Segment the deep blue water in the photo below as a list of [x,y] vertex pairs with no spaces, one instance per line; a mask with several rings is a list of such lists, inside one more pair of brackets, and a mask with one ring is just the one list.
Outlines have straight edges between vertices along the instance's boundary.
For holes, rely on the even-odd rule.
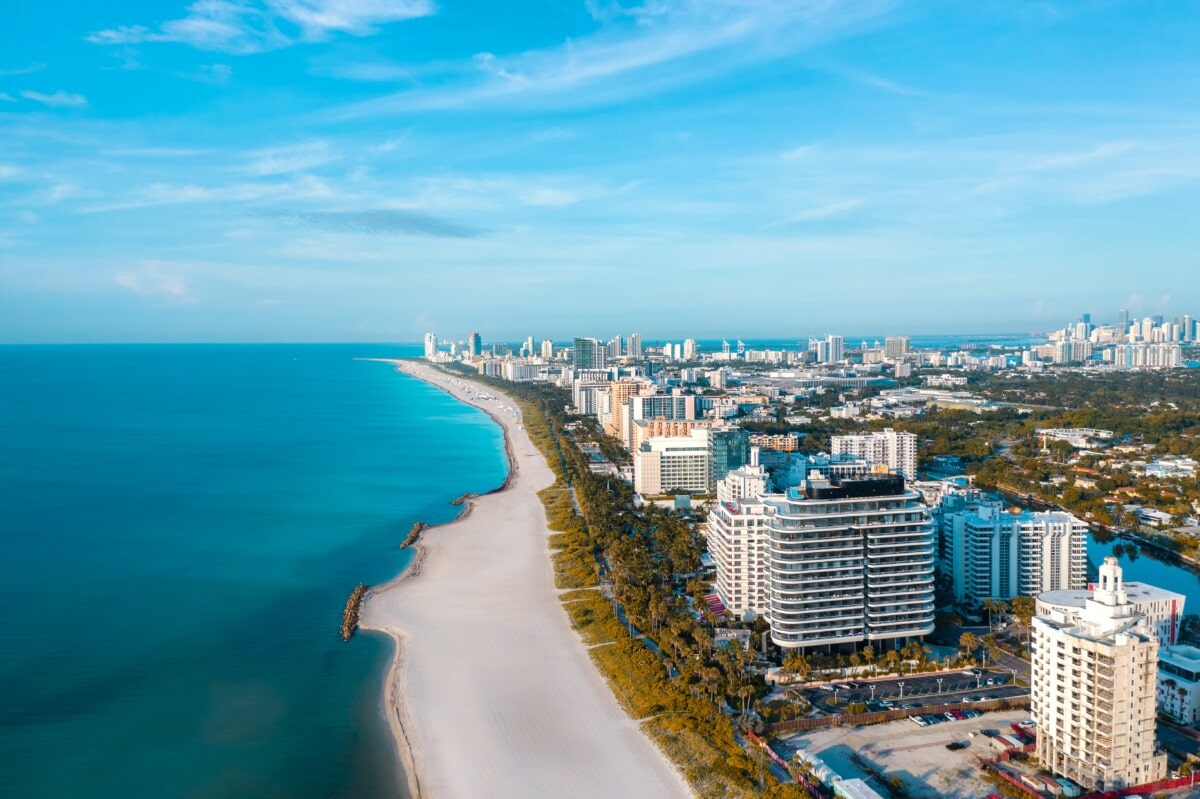
[[[1125,580],[1143,583],[1180,593],[1185,596],[1184,613],[1200,614],[1200,575],[1185,566],[1172,564],[1156,559],[1139,548],[1117,539],[1107,544],[1101,543],[1089,536],[1087,549],[1090,562],[1098,567],[1106,556],[1116,554]],[[1120,554],[1114,552],[1114,546],[1123,545]],[[1127,554],[1129,548],[1133,548],[1134,556]]]
[[417,347],[372,345],[0,347],[0,737],[0,796],[310,797],[395,795],[397,777],[378,702],[390,641],[361,633],[346,645],[337,635],[344,599],[357,582],[378,583],[396,575],[411,555],[396,548],[415,520],[446,521],[456,513],[449,500],[498,485],[505,469],[500,431],[485,415],[383,364],[352,359],[417,354]]

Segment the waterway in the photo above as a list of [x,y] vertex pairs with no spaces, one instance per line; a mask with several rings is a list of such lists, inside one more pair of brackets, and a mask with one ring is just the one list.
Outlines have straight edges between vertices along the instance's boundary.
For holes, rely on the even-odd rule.
[[1124,580],[1138,582],[1183,594],[1186,598],[1184,612],[1200,614],[1200,575],[1187,566],[1179,562],[1168,562],[1165,556],[1132,542],[1116,538],[1104,544],[1093,534],[1089,534],[1088,546],[1089,566],[1089,580],[1094,577],[1095,568],[1109,555],[1115,555],[1123,571]]

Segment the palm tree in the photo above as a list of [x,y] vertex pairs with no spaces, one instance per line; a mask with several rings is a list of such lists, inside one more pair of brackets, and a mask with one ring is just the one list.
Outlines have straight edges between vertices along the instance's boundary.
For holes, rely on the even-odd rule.
[[965,651],[968,656],[973,658],[980,644],[978,636],[971,632],[967,631],[960,636],[959,643],[959,651]]
[[1006,603],[1001,600],[990,598],[984,600],[981,604],[980,608],[988,613],[989,632],[993,629],[993,613],[1004,613],[1008,609]]

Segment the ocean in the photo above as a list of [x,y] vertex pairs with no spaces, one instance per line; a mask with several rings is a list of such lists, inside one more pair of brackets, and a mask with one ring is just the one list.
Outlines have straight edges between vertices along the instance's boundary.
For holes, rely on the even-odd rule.
[[397,546],[417,519],[436,524],[454,518],[453,499],[468,491],[487,491],[504,480],[502,432],[482,413],[383,364],[353,359],[420,354],[418,347],[375,345],[0,346],[0,631],[0,794],[17,797],[371,797],[396,795],[397,769],[379,703],[391,641],[363,632],[344,644],[338,633],[344,599],[358,582],[380,583],[396,575],[412,556]]

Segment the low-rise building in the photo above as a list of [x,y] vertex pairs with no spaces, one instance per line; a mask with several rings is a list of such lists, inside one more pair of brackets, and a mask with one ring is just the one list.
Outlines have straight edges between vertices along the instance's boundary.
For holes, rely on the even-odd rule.
[[1159,658],[1157,686],[1157,698],[1159,710],[1176,721],[1192,726],[1200,725],[1200,649],[1190,646],[1162,646],[1159,651]]

